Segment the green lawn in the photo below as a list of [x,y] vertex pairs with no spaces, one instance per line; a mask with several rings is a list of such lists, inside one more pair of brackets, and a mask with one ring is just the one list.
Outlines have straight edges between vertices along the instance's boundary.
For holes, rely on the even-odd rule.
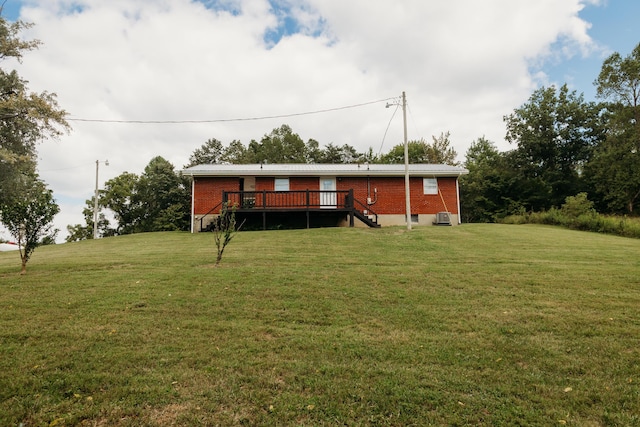
[[35,251],[26,276],[19,276],[19,255],[0,252],[0,426],[93,426],[332,425],[640,426],[640,240],[533,225],[466,225],[456,227],[357,229],[342,228],[239,233],[228,247],[220,266],[214,269],[215,251],[212,234],[151,233],[43,247]]

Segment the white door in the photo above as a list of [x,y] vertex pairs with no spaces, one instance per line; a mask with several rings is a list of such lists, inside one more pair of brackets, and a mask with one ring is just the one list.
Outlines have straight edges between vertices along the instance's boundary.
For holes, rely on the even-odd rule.
[[324,177],[320,179],[320,208],[336,208],[336,181],[335,177]]

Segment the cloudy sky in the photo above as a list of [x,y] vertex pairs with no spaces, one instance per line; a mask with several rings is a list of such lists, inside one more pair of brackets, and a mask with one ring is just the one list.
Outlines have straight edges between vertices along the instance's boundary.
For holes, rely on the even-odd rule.
[[67,224],[84,223],[81,211],[95,187],[96,160],[109,160],[109,167],[100,162],[99,184],[126,171],[140,174],[151,159],[159,154],[180,170],[192,152],[211,137],[226,143],[239,138],[245,145],[285,123],[306,141],[313,138],[322,144],[349,144],[361,151],[385,152],[402,141],[402,114],[394,107],[384,108],[407,92],[409,139],[426,138],[448,131],[461,160],[472,141],[484,135],[505,151],[503,116],[524,103],[536,87],[566,83],[590,100],[594,99],[593,82],[605,57],[616,51],[626,56],[640,41],[640,2],[633,0],[133,0],[5,0],[2,15],[9,20],[19,19],[36,24],[24,36],[43,41],[39,50],[26,54],[22,64],[2,62],[3,68],[15,67],[35,92],[54,91],[74,130],[56,141],[44,141],[39,147],[39,170],[63,209],[55,221],[64,239]]

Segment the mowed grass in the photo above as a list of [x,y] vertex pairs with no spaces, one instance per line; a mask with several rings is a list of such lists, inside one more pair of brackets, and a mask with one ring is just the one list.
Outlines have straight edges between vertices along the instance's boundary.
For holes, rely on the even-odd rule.
[[215,251],[212,234],[163,233],[141,234],[39,248],[29,263],[27,276],[20,276],[18,254],[0,252],[0,426],[64,426],[363,425],[400,426],[415,425],[640,426],[640,240],[533,225],[466,225],[456,227],[361,229],[322,229],[239,233],[228,247],[221,265],[214,269]]

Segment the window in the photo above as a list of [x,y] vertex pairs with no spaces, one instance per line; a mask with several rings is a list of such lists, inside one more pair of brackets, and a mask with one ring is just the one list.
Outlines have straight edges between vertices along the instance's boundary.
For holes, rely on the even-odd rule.
[[424,194],[429,195],[433,195],[438,194],[438,185],[437,178],[423,178],[423,184]]
[[275,178],[274,183],[275,192],[276,191],[289,191],[289,178]]

